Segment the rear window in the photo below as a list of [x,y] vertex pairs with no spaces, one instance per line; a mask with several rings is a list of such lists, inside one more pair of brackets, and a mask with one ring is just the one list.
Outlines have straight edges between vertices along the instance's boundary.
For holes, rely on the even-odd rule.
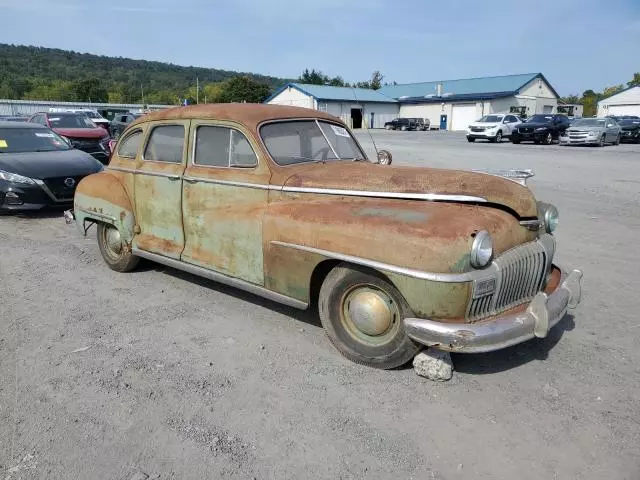
[[142,131],[136,131],[129,135],[119,143],[118,150],[118,155],[122,157],[131,158],[135,158],[142,142],[143,138]]
[[66,150],[70,149],[69,145],[59,136],[49,129],[41,128],[0,128],[0,154],[7,153],[42,152]]
[[183,157],[184,135],[184,127],[181,125],[163,125],[153,129],[151,136],[147,144],[144,155],[144,160],[174,163],[181,163]]

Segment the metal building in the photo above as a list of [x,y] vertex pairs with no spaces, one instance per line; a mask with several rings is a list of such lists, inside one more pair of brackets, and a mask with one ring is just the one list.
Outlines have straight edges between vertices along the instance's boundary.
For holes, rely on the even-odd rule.
[[340,87],[293,83],[288,83],[276,91],[265,103],[280,105],[300,106],[330,113],[338,117],[353,128],[383,128],[385,122],[392,120],[398,116],[399,108],[397,101],[370,89]]
[[31,115],[35,113],[48,111],[51,108],[88,109],[101,110],[108,110],[110,109],[137,112],[145,109],[154,110],[167,108],[171,106],[163,105],[122,104],[96,103],[74,102],[67,102],[40,100],[14,100],[0,99],[0,115]]
[[544,76],[539,73],[437,81],[398,85],[388,85],[381,88],[380,93],[399,101],[399,117],[409,117],[428,118],[432,126],[436,125],[449,130],[464,130],[470,123],[487,114],[494,113],[513,113],[523,116],[530,116],[537,113],[556,113],[559,96]]
[[624,115],[631,115],[640,116],[640,86],[635,86],[626,89],[612,96],[598,102],[597,114],[599,117],[609,115],[613,116]]

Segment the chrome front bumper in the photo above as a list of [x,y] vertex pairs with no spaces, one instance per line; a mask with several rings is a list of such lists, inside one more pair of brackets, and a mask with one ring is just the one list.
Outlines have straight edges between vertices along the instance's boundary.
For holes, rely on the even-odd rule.
[[473,323],[445,323],[428,319],[406,318],[404,322],[406,334],[416,342],[442,350],[461,353],[479,353],[497,350],[526,341],[535,337],[542,338],[546,337],[550,329],[562,319],[569,308],[575,308],[580,301],[582,274],[581,270],[574,270],[568,275],[563,272],[559,286],[549,295],[543,292],[538,293],[529,304],[525,311],[495,317],[490,320]]

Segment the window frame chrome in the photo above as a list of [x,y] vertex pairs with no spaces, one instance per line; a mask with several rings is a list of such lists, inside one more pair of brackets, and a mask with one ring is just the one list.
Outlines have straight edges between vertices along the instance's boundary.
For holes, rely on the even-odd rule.
[[[254,170],[258,168],[260,163],[259,155],[257,154],[248,137],[240,129],[225,124],[221,125],[217,124],[199,123],[193,126],[193,133],[189,164],[190,166],[217,169],[223,169]],[[196,163],[196,155],[197,137],[198,129],[202,127],[223,128],[229,130],[229,151],[228,166],[206,165]],[[240,133],[247,142],[253,153],[256,161],[254,165],[246,166],[231,165],[231,153],[232,131]]]

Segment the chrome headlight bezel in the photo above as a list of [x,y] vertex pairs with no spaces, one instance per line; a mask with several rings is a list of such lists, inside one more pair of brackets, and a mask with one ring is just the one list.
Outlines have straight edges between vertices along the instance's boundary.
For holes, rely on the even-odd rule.
[[544,227],[545,232],[551,234],[556,230],[559,222],[559,213],[557,207],[552,204],[542,202],[538,202],[539,217],[543,221]]
[[477,268],[483,268],[490,264],[493,258],[493,244],[491,236],[487,231],[483,230],[476,233],[472,246],[470,254],[470,262],[472,267]]

